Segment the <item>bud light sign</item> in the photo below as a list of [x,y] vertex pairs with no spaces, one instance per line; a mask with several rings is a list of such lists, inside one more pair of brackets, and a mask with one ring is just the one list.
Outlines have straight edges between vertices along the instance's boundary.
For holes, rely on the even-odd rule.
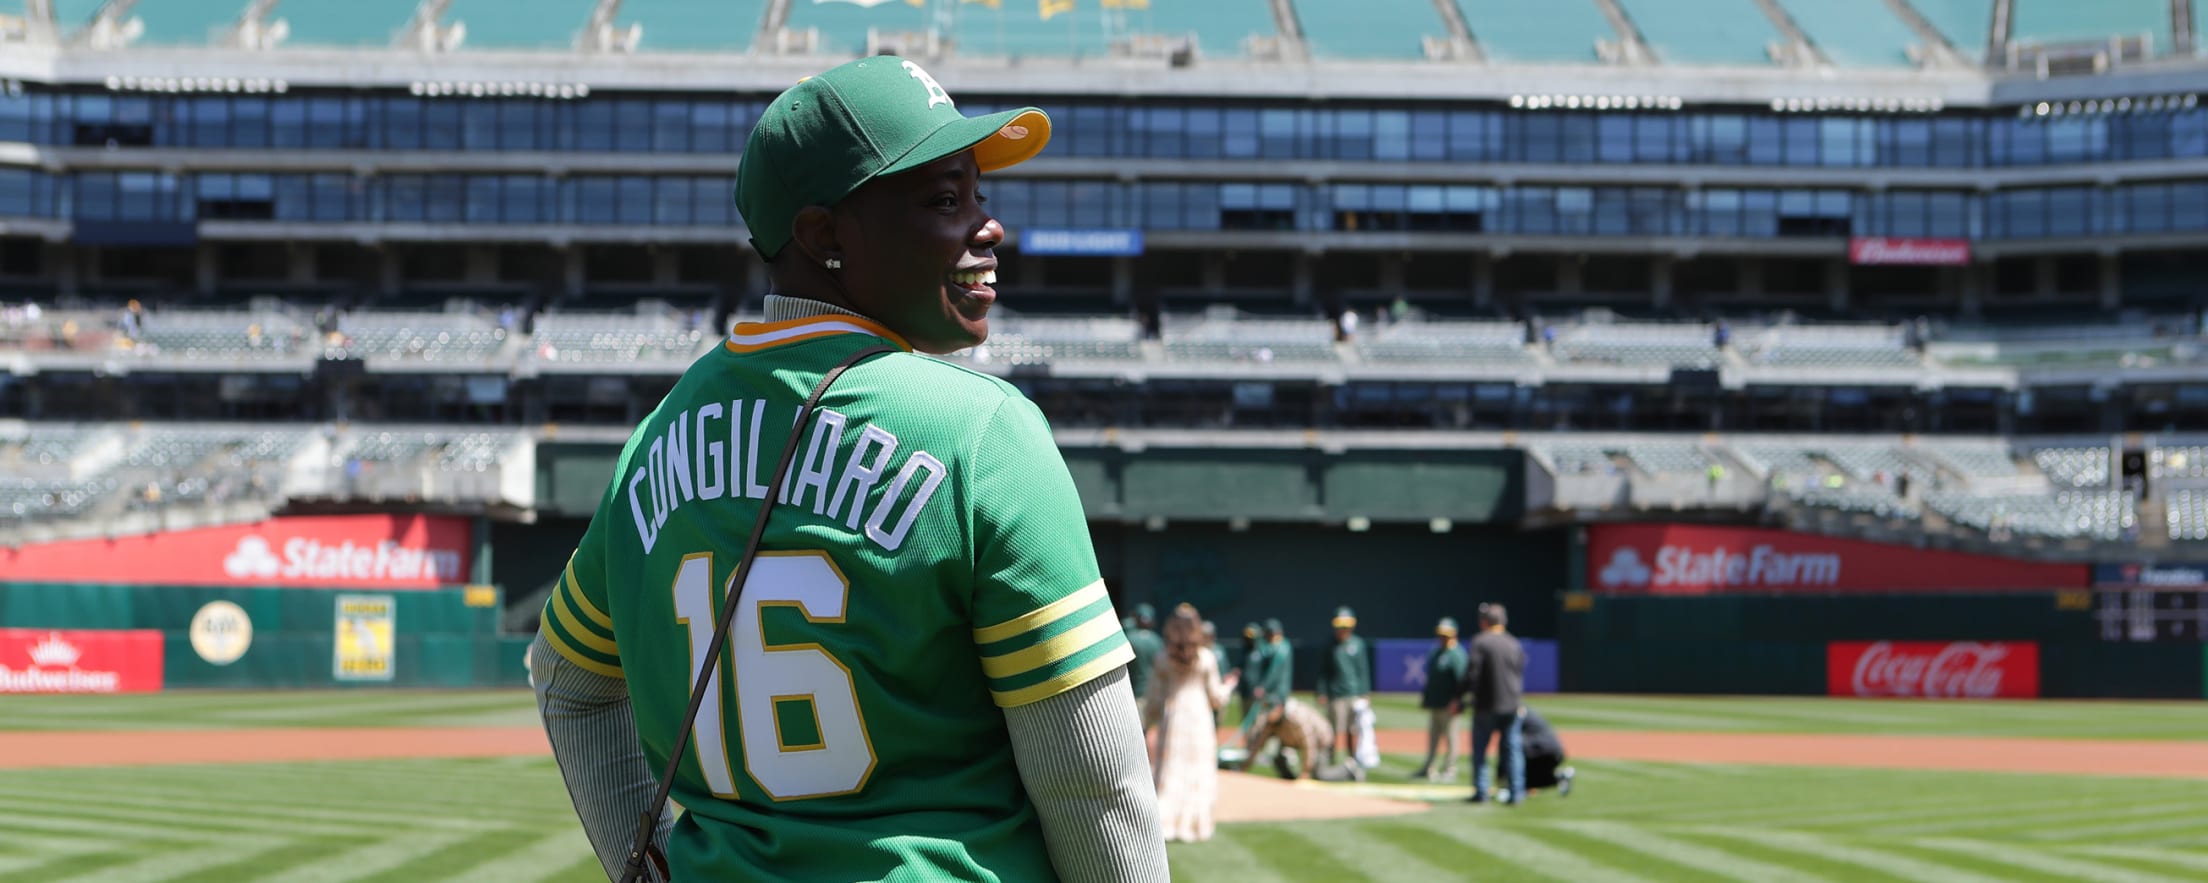
[[2035,698],[2039,696],[2039,653],[2035,642],[1879,642],[1833,642],[1828,645],[1828,695],[1839,696],[1937,698]]

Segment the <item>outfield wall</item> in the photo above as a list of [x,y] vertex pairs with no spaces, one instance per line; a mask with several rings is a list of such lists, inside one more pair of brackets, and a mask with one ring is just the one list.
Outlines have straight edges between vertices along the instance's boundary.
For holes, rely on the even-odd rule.
[[[477,687],[526,685],[522,656],[530,638],[498,635],[500,593],[489,585],[435,590],[392,591],[151,585],[0,583],[0,663],[15,680],[0,677],[0,692],[52,692],[71,683],[97,688],[115,667],[156,670],[155,689],[230,688]],[[129,651],[106,647],[117,638],[131,644]]]
[[2091,592],[2071,591],[1967,594],[1732,595],[1689,597],[1566,595],[1559,621],[1562,687],[1567,691],[1738,694],[1991,696],[2030,695],[2053,698],[2199,698],[2208,692],[2208,662],[2199,643],[2110,640],[2103,636]]

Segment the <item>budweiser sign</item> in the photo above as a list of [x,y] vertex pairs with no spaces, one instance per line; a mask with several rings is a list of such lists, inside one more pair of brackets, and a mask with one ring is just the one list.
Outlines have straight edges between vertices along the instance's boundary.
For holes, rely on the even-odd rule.
[[0,629],[0,693],[107,693],[159,691],[164,680],[163,635],[159,630],[101,631]]
[[1828,645],[1828,694],[1838,696],[1946,698],[2036,698],[2039,694],[2038,644],[2031,642],[1878,642],[1835,642]]
[[1761,528],[1674,524],[1609,524],[1590,527],[1586,567],[1590,589],[1610,594],[1682,595],[1727,593],[1870,592],[2082,588],[2088,584],[2084,565],[2043,563],[1956,552],[1922,549]]
[[1968,239],[1868,237],[1857,237],[1850,240],[1850,263],[1860,265],[1963,265],[1970,263],[1970,244]]

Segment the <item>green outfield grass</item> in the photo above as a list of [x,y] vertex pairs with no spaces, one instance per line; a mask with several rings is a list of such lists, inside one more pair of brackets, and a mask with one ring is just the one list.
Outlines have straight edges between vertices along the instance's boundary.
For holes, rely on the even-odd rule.
[[[2201,781],[1582,761],[1579,792],[1567,800],[1544,793],[1518,809],[1463,805],[1464,787],[1401,785],[1414,758],[1391,756],[1364,787],[1436,799],[1428,813],[1384,819],[1223,826],[1214,842],[1173,847],[1176,881],[1665,880],[1815,881],[1920,880],[1960,882],[2077,880],[2141,883],[2208,879],[2208,788]],[[0,881],[584,881],[601,880],[548,758],[0,771]],[[2208,706],[2140,703],[1989,704],[1585,697],[1548,697],[1541,703],[1567,729],[1600,724],[1641,729],[1902,732],[2160,738],[2208,738]],[[282,726],[456,726],[532,724],[527,693],[505,692],[174,693],[142,697],[13,697],[0,701],[0,728],[32,729]],[[1417,713],[1389,696],[1385,721]]]

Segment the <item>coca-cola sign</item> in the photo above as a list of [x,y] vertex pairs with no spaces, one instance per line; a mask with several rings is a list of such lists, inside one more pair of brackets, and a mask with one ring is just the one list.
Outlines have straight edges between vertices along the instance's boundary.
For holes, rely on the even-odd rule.
[[1963,265],[1970,263],[1970,242],[1966,239],[1932,238],[1856,237],[1850,240],[1850,262],[1859,265]]
[[1736,593],[1911,592],[1965,590],[2038,590],[2086,587],[2088,569],[2082,564],[2035,562],[1966,553],[1924,549],[1769,529],[1680,524],[1608,524],[1589,527],[1587,570],[1589,589],[1608,594],[1682,595]]
[[2035,642],[1877,642],[1833,642],[1828,645],[1828,694],[1836,696],[1936,698],[2036,698],[2039,694],[2039,650]]

